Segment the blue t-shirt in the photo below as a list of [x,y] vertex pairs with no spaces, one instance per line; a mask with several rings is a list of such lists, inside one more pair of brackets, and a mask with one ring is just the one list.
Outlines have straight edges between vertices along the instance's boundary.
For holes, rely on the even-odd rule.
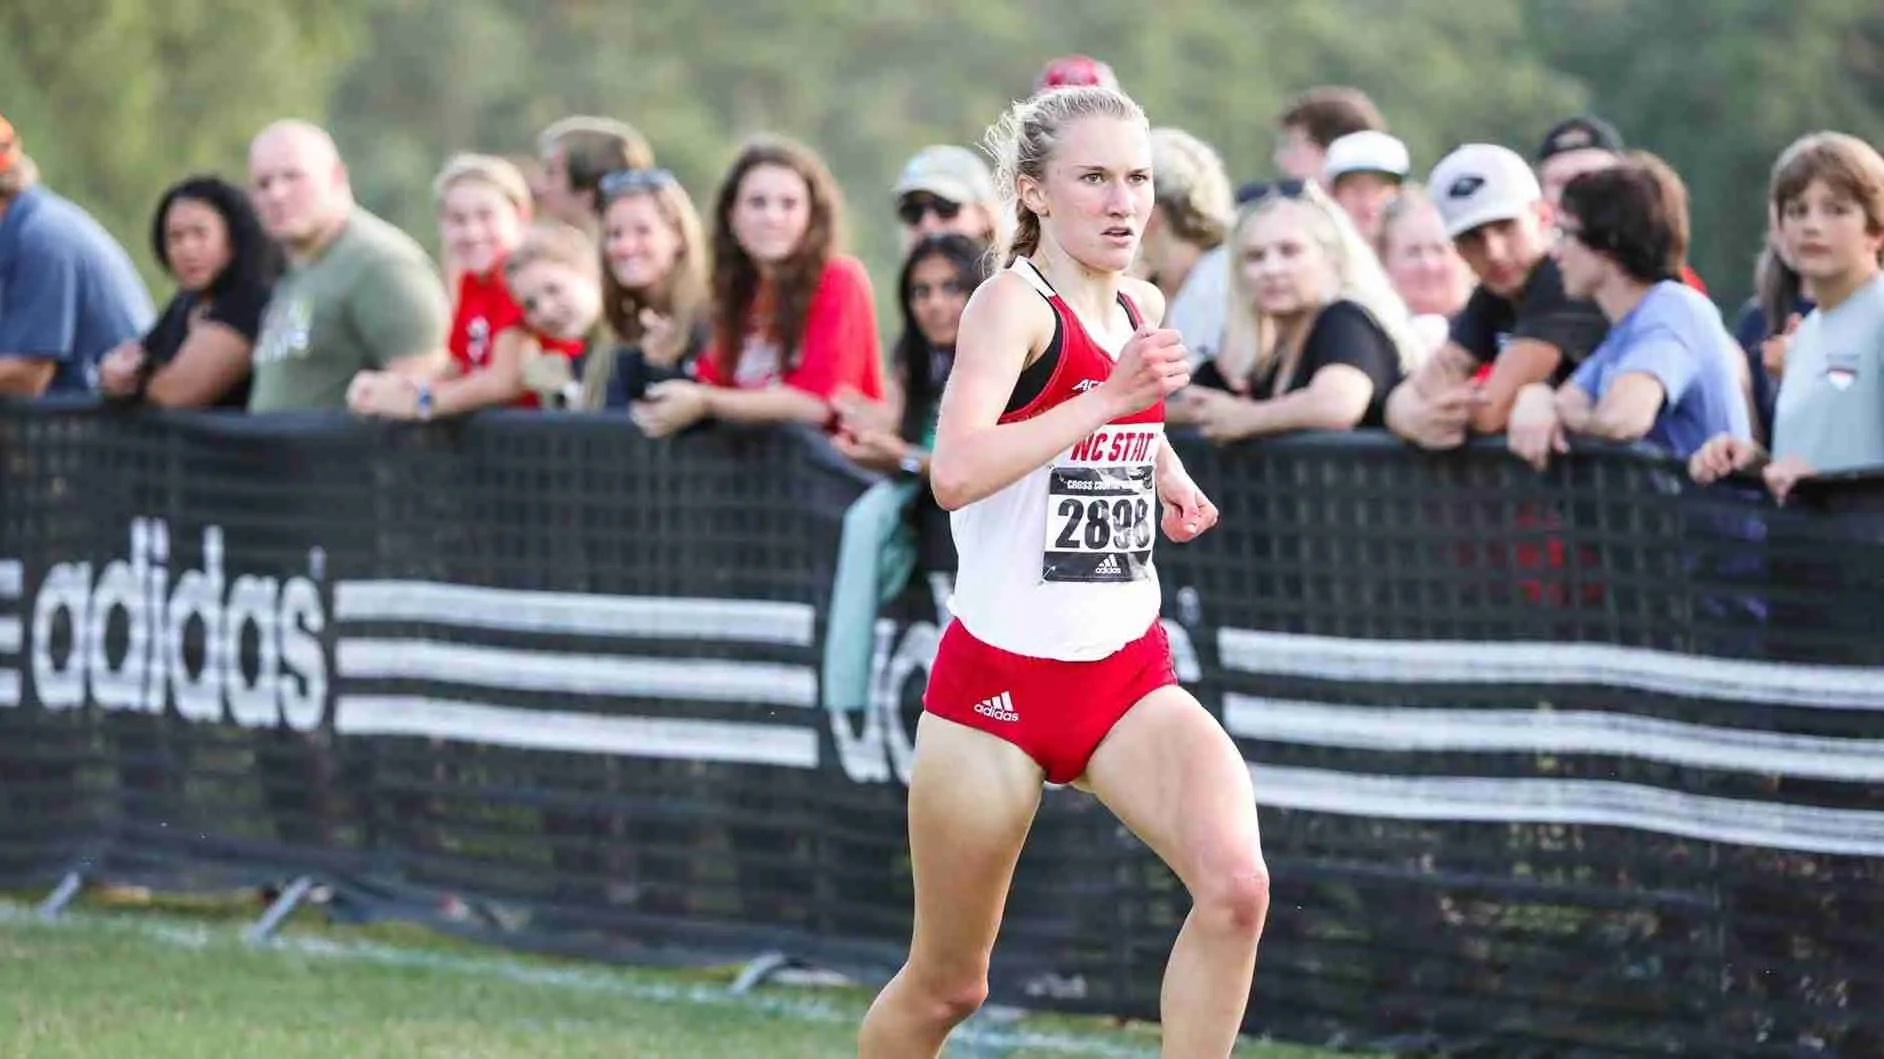
[[56,360],[57,366],[47,394],[85,393],[92,389],[89,374],[96,361],[124,340],[139,338],[151,327],[155,314],[153,303],[125,250],[84,209],[43,187],[33,186],[15,198],[0,220],[0,356],[19,355]]
[[1725,432],[1741,438],[1751,438],[1748,409],[1738,381],[1735,362],[1743,356],[1710,299],[1682,283],[1670,280],[1655,284],[1631,312],[1613,324],[1605,339],[1576,372],[1570,381],[1599,404],[1618,378],[1636,372],[1654,377],[1664,390],[1664,402],[1645,440],[1687,459],[1711,437]]

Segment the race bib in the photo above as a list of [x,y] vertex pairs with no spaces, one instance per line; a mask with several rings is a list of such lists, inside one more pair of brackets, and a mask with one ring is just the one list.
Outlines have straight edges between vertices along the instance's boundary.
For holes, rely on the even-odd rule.
[[1159,510],[1155,489],[1155,459],[1161,436],[1151,428],[1106,428],[1073,449],[1049,468],[1042,575],[1046,582],[1125,583],[1148,577]]

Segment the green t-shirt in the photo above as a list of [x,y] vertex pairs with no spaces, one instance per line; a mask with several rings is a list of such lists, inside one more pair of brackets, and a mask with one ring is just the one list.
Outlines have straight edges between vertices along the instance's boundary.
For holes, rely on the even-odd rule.
[[254,349],[250,413],[342,409],[350,380],[361,370],[381,369],[400,358],[444,349],[451,311],[441,280],[425,252],[403,232],[356,206],[342,233],[314,260],[292,266],[275,286]]

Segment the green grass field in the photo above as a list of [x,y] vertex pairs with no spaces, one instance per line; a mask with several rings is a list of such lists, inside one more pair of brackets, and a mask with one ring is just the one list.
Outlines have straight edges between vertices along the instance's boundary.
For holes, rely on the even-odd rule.
[[[515,956],[403,931],[371,931],[296,925],[274,942],[252,947],[241,940],[238,921],[190,918],[148,909],[116,913],[80,910],[46,925],[22,905],[0,902],[0,1059],[604,1059],[831,1059],[854,1054],[854,1029],[868,998],[858,990],[768,988],[737,997],[726,991],[727,975],[658,973]],[[1031,1016],[971,1023],[948,1052],[951,1059],[1044,1059],[1049,1056],[1154,1057],[1154,1027],[1113,1028],[1096,1021]],[[1317,1059],[1334,1053],[1250,1043],[1235,1054],[1246,1059]]]

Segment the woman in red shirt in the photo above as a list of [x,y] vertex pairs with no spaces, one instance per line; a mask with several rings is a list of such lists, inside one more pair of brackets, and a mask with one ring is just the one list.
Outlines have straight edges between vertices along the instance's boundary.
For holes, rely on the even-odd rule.
[[750,424],[798,422],[829,426],[835,419],[830,400],[844,386],[875,400],[883,396],[883,377],[871,285],[860,261],[839,252],[842,203],[839,189],[821,159],[802,144],[767,137],[748,144],[735,161],[718,194],[714,217],[713,311],[710,345],[698,363],[698,381],[670,380],[651,385],[632,411],[633,418],[649,436],[667,436],[706,418]]
[[434,414],[458,414],[494,406],[533,407],[537,398],[526,390],[520,370],[527,339],[523,311],[505,276],[505,264],[523,242],[533,206],[528,183],[511,162],[494,156],[460,153],[447,162],[434,182],[446,276],[455,291],[453,320],[448,339],[449,366],[443,378],[422,388],[406,377],[386,372],[362,372],[349,388],[349,404],[356,413],[401,418]]

